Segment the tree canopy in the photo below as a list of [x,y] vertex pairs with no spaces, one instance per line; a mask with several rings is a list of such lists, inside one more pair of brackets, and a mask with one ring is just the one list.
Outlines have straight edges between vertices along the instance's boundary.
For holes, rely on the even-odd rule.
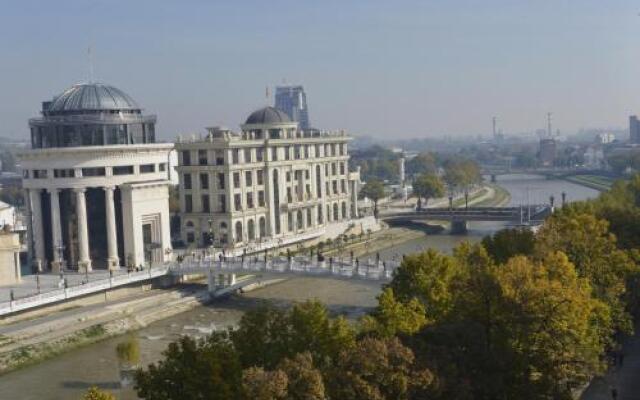
[[435,198],[444,196],[445,190],[442,180],[436,174],[423,174],[418,176],[416,180],[413,183],[413,193],[418,197],[418,209],[422,209],[422,198],[425,198],[425,208],[430,198]]

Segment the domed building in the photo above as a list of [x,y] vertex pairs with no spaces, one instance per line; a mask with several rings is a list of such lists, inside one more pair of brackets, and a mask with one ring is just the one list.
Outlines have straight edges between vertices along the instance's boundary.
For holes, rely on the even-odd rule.
[[155,132],[156,116],[143,114],[142,108],[126,93],[112,86],[99,83],[85,83],[72,86],[51,100],[42,102],[41,116],[30,120],[31,149],[19,155],[23,176],[23,186],[27,190],[31,215],[32,258],[38,270],[67,268],[89,271],[94,267],[116,269],[122,266],[141,266],[167,261],[170,251],[169,212],[168,207],[168,157],[173,144],[156,143]]
[[341,132],[328,133],[317,130],[304,130],[283,111],[273,107],[264,107],[251,113],[242,125],[240,134],[221,127],[208,128],[206,137],[176,143],[179,163],[180,193],[183,240],[190,246],[225,248],[232,252],[257,250],[315,238],[324,234],[331,224],[343,222],[346,227],[352,219],[357,217],[357,200],[359,172],[348,172],[348,142],[352,139]]

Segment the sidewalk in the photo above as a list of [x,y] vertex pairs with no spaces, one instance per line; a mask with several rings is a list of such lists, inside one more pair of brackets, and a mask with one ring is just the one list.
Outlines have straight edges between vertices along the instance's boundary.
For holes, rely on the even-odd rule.
[[582,400],[612,400],[611,389],[615,387],[618,393],[617,400],[635,400],[640,399],[640,334],[639,332],[640,326],[636,326],[636,334],[623,342],[624,362],[622,366],[612,367],[607,375],[603,377],[594,379],[589,386],[584,392],[580,398]]

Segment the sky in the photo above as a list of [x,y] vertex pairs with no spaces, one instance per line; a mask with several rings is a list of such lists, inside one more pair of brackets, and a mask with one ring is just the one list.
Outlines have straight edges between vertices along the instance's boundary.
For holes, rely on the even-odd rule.
[[546,126],[546,112],[552,112],[554,128],[570,134],[583,127],[626,127],[628,116],[640,111],[640,3],[620,0],[484,1],[272,0],[194,1],[143,0],[2,0],[0,7],[0,136],[27,138],[29,118],[38,115],[41,102],[90,77],[87,49],[91,47],[94,80],[113,85],[130,94],[147,112],[158,115],[157,133],[164,139],[204,132],[205,126],[224,125],[236,131],[251,111],[274,101],[265,97],[265,88],[284,83],[304,85],[313,126],[329,130],[344,129],[352,134],[386,138],[435,137],[491,133],[491,118],[497,115],[499,128],[507,132],[531,131]]

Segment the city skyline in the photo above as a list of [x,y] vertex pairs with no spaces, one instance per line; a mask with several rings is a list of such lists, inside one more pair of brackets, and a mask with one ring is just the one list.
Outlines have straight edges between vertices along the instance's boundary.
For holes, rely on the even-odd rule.
[[406,1],[399,3],[359,2],[304,5],[286,1],[277,2],[275,7],[257,2],[208,4],[195,2],[190,8],[167,2],[108,3],[71,1],[56,5],[28,1],[6,5],[0,18],[0,50],[4,56],[0,68],[1,136],[26,139],[28,135],[27,119],[38,115],[36,104],[75,83],[89,80],[88,46],[92,47],[93,80],[125,88],[158,117],[158,138],[169,140],[180,134],[204,133],[204,126],[226,125],[235,130],[245,111],[272,103],[262,95],[265,88],[285,83],[303,85],[313,104],[313,125],[325,129],[344,129],[354,134],[380,138],[392,133],[399,138],[491,134],[491,116],[498,116],[499,126],[505,133],[531,131],[544,126],[547,111],[554,112],[554,127],[568,133],[590,126],[626,126],[628,116],[640,112],[640,80],[636,75],[635,39],[640,33],[636,6],[628,1],[611,1],[603,11],[600,2],[515,4],[495,0],[480,7],[470,0],[451,5]]

